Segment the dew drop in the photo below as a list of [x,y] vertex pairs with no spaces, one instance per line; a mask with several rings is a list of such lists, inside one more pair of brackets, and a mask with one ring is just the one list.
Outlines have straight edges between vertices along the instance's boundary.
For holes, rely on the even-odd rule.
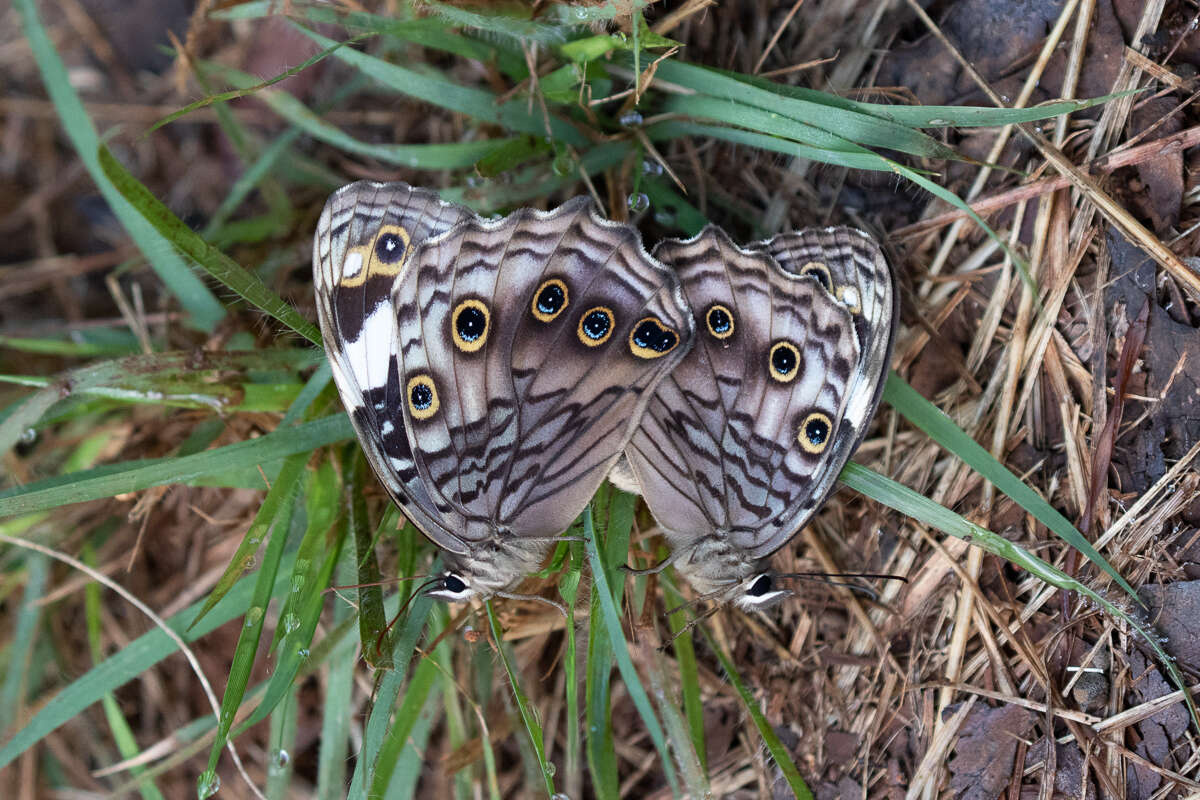
[[642,115],[636,111],[631,111],[621,115],[618,119],[618,123],[624,127],[631,127],[641,125],[643,121]]
[[629,209],[635,213],[644,211],[648,209],[650,205],[649,197],[644,193],[638,193],[636,194],[630,194],[627,198],[627,204]]
[[25,446],[31,445],[35,443],[38,435],[36,429],[30,427],[21,432],[18,443]]
[[289,634],[293,633],[300,628],[300,621],[297,615],[293,613],[287,613],[283,619],[283,624],[285,633]]
[[549,777],[555,777],[557,769],[556,766],[553,762],[546,762],[545,767],[545,774]]
[[200,800],[204,800],[216,794],[220,788],[220,777],[212,770],[207,770],[198,778],[197,785],[197,792]]
[[664,170],[663,165],[659,162],[655,160],[642,160],[642,172],[647,175],[658,176],[663,174]]
[[937,118],[928,121],[928,126],[947,126],[952,124],[949,120]]
[[280,749],[273,754],[273,761],[278,767],[282,768],[287,767],[290,763],[290,754],[284,749]]
[[560,177],[564,177],[570,174],[573,170],[573,163],[569,153],[561,152],[553,159],[551,167],[554,174]]
[[665,227],[670,227],[674,225],[676,221],[676,216],[667,210],[656,210],[653,216],[656,223]]
[[471,188],[476,188],[484,184],[483,178],[477,175],[469,175],[466,179],[466,185]]

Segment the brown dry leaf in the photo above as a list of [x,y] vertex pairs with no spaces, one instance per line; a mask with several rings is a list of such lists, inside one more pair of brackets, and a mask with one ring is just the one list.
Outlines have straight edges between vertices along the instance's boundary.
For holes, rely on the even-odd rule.
[[[950,785],[955,797],[961,800],[989,800],[1001,793],[1011,780],[1018,741],[1027,735],[1036,721],[1036,716],[1028,710],[1014,705],[1006,705],[998,707],[979,706],[973,709],[962,724],[953,757],[949,763]],[[947,710],[953,712],[954,706]]]

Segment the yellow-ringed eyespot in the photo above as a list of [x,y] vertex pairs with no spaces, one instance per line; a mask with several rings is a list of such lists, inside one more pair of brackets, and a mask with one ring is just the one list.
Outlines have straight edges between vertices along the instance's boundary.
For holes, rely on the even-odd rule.
[[719,339],[727,339],[733,334],[735,327],[733,314],[728,307],[720,304],[712,304],[705,313],[705,323],[710,334]]
[[833,292],[833,284],[830,272],[827,266],[823,263],[815,261],[811,261],[804,264],[800,270],[800,275],[812,275],[828,292]]
[[593,307],[582,315],[579,322],[577,334],[580,341],[587,346],[592,347],[601,345],[610,338],[615,323],[613,313],[608,307]]
[[482,348],[488,337],[490,322],[490,315],[487,307],[482,301],[475,299],[467,299],[460,302],[453,311],[451,323],[451,332],[455,347],[464,352],[475,352]]
[[638,357],[648,359],[654,359],[665,355],[673,350],[679,342],[679,337],[674,331],[666,327],[656,317],[647,317],[640,320],[634,327],[629,339],[631,352]]
[[406,255],[409,251],[410,233],[400,225],[383,225],[370,242],[347,250],[341,264],[341,274],[337,284],[343,287],[361,286],[372,277],[388,277],[398,274],[405,261]]
[[826,414],[819,412],[814,412],[807,415],[802,421],[799,427],[797,438],[800,445],[807,452],[814,455],[822,453],[828,445],[832,432],[832,424],[830,419]]
[[772,345],[769,355],[769,368],[771,376],[776,380],[785,383],[791,382],[801,370],[801,356],[795,345],[785,340],[779,340]]
[[415,420],[424,420],[433,416],[437,411],[440,404],[435,386],[430,376],[425,373],[411,377],[407,383],[406,394],[411,415]]
[[837,299],[854,315],[861,313],[860,295],[857,288],[853,286],[840,286],[837,291]]
[[531,308],[534,317],[542,322],[549,322],[556,318],[569,304],[569,292],[567,286],[561,279],[551,278],[542,282],[535,293],[532,301]]

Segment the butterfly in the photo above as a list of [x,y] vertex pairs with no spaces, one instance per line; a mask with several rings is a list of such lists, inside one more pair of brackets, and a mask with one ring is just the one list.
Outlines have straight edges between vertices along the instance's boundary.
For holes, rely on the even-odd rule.
[[671,546],[673,566],[702,594],[747,608],[772,602],[784,594],[764,566],[765,559],[788,542],[816,512],[833,489],[838,474],[861,441],[878,406],[891,355],[898,315],[893,275],[878,245],[866,234],[850,228],[805,229],[739,248],[720,228],[710,226],[692,239],[662,241],[652,254],[676,270],[697,326],[696,344],[656,390],[639,427],[611,477],[615,484],[641,493]]
[[539,568],[549,547],[582,511],[629,440],[655,388],[691,347],[695,329],[675,274],[648,255],[635,228],[605,220],[587,198],[575,198],[548,212],[524,209],[491,221],[439,198],[435,192],[401,183],[355,182],[331,195],[316,227],[313,257],[315,292],[323,339],[340,395],[375,474],[406,517],[444,552],[447,568],[428,593],[453,602],[507,592],[525,575]]

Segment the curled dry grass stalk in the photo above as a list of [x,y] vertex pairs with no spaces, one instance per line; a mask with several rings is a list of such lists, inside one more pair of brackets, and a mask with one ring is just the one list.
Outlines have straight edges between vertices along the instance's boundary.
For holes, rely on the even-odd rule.
[[[1177,726],[1185,695],[1161,679],[1195,680],[1195,664],[1145,658],[1163,651],[1144,613],[1123,589],[1183,577],[1198,447],[1191,447],[1121,514],[1113,474],[1126,437],[1187,377],[1186,355],[1146,398],[1134,393],[1146,317],[1106,308],[1108,229],[1120,230],[1162,266],[1161,290],[1194,316],[1197,273],[1098,177],[1194,145],[1195,127],[1119,146],[1143,94],[1123,94],[1091,124],[1060,116],[1049,133],[1030,124],[1086,102],[1014,111],[858,103],[848,89],[872,84],[876,50],[893,35],[867,5],[834,28],[798,2],[765,17],[699,0],[668,10],[637,4],[557,5],[529,18],[437,3],[387,3],[387,11],[303,3],[200,4],[176,64],[203,96],[171,103],[140,91],[82,4],[68,2],[61,24],[82,35],[123,101],[82,102],[62,60],[71,54],[34,0],[17,0],[21,33],[49,98],[0,97],[5,113],[64,128],[74,149],[49,152],[93,180],[136,245],[75,258],[47,252],[1,272],[0,303],[13,303],[51,286],[65,304],[71,278],[122,265],[107,282],[114,320],[57,319],[28,331],[0,328],[0,372],[15,391],[0,395],[0,442],[10,479],[0,496],[8,606],[0,763],[18,770],[26,797],[46,786],[172,797],[215,789],[236,796],[390,796],[747,797],[839,789],[860,796],[932,796],[982,778],[963,767],[988,735],[1009,742],[1000,794],[1081,774],[1109,795],[1124,790],[1124,771],[1145,770],[1169,790],[1195,789],[1196,756]],[[843,491],[775,560],[781,571],[890,572],[873,598],[840,585],[814,584],[766,616],[704,612],[669,572],[629,579],[619,567],[663,558],[653,522],[632,498],[605,487],[549,566],[522,588],[565,603],[570,618],[541,603],[506,600],[486,609],[434,607],[412,581],[377,585],[384,576],[418,576],[437,569],[431,548],[387,506],[363,463],[320,360],[307,295],[307,240],[322,195],[339,182],[369,174],[440,186],[444,197],[490,212],[587,191],[615,218],[636,218],[648,236],[690,233],[715,220],[745,240],[787,228],[846,221],[882,236],[902,277],[904,316],[884,412],[843,481],[883,504]],[[1085,64],[1095,2],[1071,0],[1058,11],[1008,103],[914,2],[910,10],[995,105],[1025,109],[1052,68],[1072,98]],[[202,200],[186,203],[207,225],[197,235],[164,199],[172,168],[145,159],[146,144],[203,153],[199,131],[219,131],[241,177],[196,168],[175,173]],[[156,607],[173,634],[132,624],[120,600],[82,600],[86,579],[16,547],[22,536],[42,551],[95,553],[96,570]],[[226,680],[219,710],[197,706],[172,666],[183,640]],[[270,76],[238,70],[261,30],[294,37],[300,55]],[[1143,723],[1175,713],[1170,763],[1143,747]],[[1164,68],[1145,56],[1127,59],[1112,92],[1136,89]],[[0,220],[3,231],[46,212],[37,193]],[[955,162],[946,126],[973,131],[971,158]],[[1142,35],[1159,29],[1162,4],[1148,3],[1137,22]],[[935,201],[872,180],[871,172],[931,190]],[[94,121],[116,117],[136,129],[98,134]],[[228,746],[249,763],[239,778],[220,754]],[[162,283],[163,309],[148,309],[143,294]],[[211,43],[217,31],[234,31],[232,51]],[[837,48],[835,60],[791,61]],[[937,183],[949,176],[970,206]]]

